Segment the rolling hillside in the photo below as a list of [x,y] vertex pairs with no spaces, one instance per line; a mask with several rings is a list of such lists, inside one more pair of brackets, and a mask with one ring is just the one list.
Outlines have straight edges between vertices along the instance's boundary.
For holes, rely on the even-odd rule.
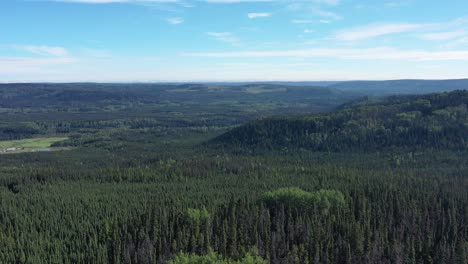
[[380,96],[385,95],[410,94],[423,94],[468,89],[468,79],[453,79],[449,80],[400,80],[378,81],[352,81],[342,82],[330,85],[327,87],[335,88],[344,91],[350,91],[360,93],[366,95]]
[[302,148],[323,151],[346,151],[379,149],[389,147],[409,147],[422,146],[426,147],[464,149],[468,148],[468,90],[417,96],[396,96],[378,99],[374,98],[363,98],[344,105],[338,110],[332,113],[314,114],[291,117],[283,117],[269,118],[252,122],[232,130],[214,139],[213,143],[229,146],[236,146],[244,148]]

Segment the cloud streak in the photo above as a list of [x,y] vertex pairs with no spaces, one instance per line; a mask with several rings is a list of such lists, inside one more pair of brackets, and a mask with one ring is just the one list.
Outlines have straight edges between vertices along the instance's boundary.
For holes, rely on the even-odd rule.
[[343,49],[326,48],[291,50],[259,51],[235,52],[217,52],[195,53],[190,53],[182,54],[183,56],[198,57],[221,58],[238,58],[242,57],[247,58],[287,57],[316,58],[326,58],[352,60],[394,60],[427,61],[468,61],[468,50],[452,51],[435,51],[413,50],[404,50],[387,47],[380,47],[376,48],[365,48]]
[[258,2],[273,2],[273,0],[206,0],[204,1],[200,1],[203,2],[213,3],[217,3],[224,4],[222,3],[228,4],[237,3],[241,3]]
[[334,36],[335,39],[346,41],[357,41],[392,34],[403,33],[425,28],[429,26],[428,24],[422,24],[400,23],[388,23],[386,24],[377,24],[354,28],[337,32]]
[[47,46],[43,46],[23,45],[14,45],[13,47],[18,50],[26,51],[34,54],[46,56],[50,56],[63,57],[68,55],[69,54],[67,50],[66,49],[62,47]]
[[443,32],[429,33],[421,35],[420,38],[425,40],[436,41],[448,40],[453,39],[459,37],[465,36],[467,33],[464,31],[450,31],[448,32]]
[[271,17],[273,15],[270,13],[249,13],[247,14],[248,18],[252,19],[259,18]]
[[229,32],[207,32],[206,34],[214,38],[219,41],[230,43],[235,43],[240,41],[233,33]]
[[79,58],[68,57],[46,58],[17,57],[0,57],[0,74],[23,73],[45,69],[43,67],[59,66],[74,63],[79,61]]
[[53,0],[51,1],[57,2],[76,3],[98,4],[102,4],[121,3],[142,3],[146,2],[163,3],[177,3],[180,1],[178,0]]
[[[187,3],[180,0],[48,0],[50,1],[59,2],[76,3],[99,4],[124,3],[183,3]],[[269,2],[290,3],[294,3],[302,1],[286,0],[192,0],[192,2],[202,2],[218,4],[225,4],[248,3],[253,3]],[[302,2],[306,2],[318,4],[337,5],[339,4],[339,0],[305,0]]]
[[310,24],[315,22],[313,20],[299,19],[294,19],[290,21],[291,23],[298,24]]
[[179,17],[174,17],[176,18],[168,18],[167,21],[169,24],[175,25],[180,24],[184,22],[184,19]]
[[331,19],[338,20],[342,19],[343,17],[335,13],[328,11],[323,10],[319,8],[316,8],[313,10],[315,14],[322,17]]

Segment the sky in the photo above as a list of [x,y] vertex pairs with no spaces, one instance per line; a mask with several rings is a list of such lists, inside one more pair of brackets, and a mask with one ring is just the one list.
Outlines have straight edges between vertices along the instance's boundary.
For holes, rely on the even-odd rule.
[[468,78],[468,1],[464,0],[300,0],[296,1],[284,0],[0,0],[0,82],[197,82],[220,81],[278,81],[424,79]]

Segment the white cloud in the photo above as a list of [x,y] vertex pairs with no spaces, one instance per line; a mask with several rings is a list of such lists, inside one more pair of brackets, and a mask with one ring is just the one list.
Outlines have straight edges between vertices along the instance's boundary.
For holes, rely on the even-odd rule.
[[340,1],[341,0],[200,0],[198,1],[213,3],[239,3],[260,2],[274,2],[287,3],[291,3],[291,5],[295,5],[301,3],[312,3],[319,4],[338,5]]
[[314,30],[308,29],[304,29],[304,31],[302,32],[307,33],[312,33],[316,31]]
[[349,41],[353,41],[366,39],[391,34],[402,33],[424,28],[428,26],[427,24],[421,24],[399,23],[389,23],[387,24],[378,24],[355,28],[342,31],[335,34],[334,38],[341,40]]
[[377,48],[363,48],[345,49],[323,48],[296,50],[255,51],[245,52],[218,52],[194,53],[182,54],[186,56],[197,57],[226,58],[230,58],[247,57],[251,58],[280,57],[325,58],[352,60],[400,60],[423,61],[468,61],[468,50],[452,51],[435,51],[413,50],[404,50],[387,47],[379,47]]
[[339,4],[340,1],[338,0],[313,0],[310,2],[320,3],[332,5],[336,5]]
[[312,20],[296,19],[294,19],[290,21],[292,22],[290,23],[301,24],[307,24],[314,23],[314,21]]
[[169,18],[168,17],[167,22],[173,25],[175,25],[180,24],[184,22],[184,19],[179,17],[175,17],[173,18]]
[[287,9],[295,11],[303,10],[312,5],[309,4],[314,4],[315,7],[318,4],[324,4],[333,5],[338,5],[340,1],[338,0],[311,0],[293,1],[289,1],[285,0],[283,1],[278,1],[281,2],[286,2],[286,3],[290,2],[291,3],[287,5]]
[[338,20],[343,18],[343,17],[335,13],[328,11],[323,10],[319,8],[316,8],[312,11],[319,16],[327,18],[332,19]]
[[79,61],[79,59],[70,57],[43,58],[19,57],[0,57],[0,74],[19,73],[25,73],[39,70],[43,70],[44,67],[56,66],[73,63]]
[[130,3],[149,2],[153,2],[168,3],[166,2],[173,3],[178,2],[178,0],[49,0],[52,1],[56,2],[75,3],[94,4],[103,4],[122,3]]
[[205,0],[205,2],[212,3],[240,3],[257,2],[273,2],[273,0]]
[[[74,3],[93,4],[101,4],[124,3],[175,3],[180,4],[185,7],[192,7],[195,5],[189,4],[190,1],[174,0],[47,0],[54,2]],[[225,4],[248,3],[275,2],[296,4],[298,2],[313,3],[317,4],[338,5],[340,1],[338,0],[305,0],[301,1],[287,0],[192,0],[193,3],[199,2],[203,2],[217,4]]]
[[14,45],[13,47],[19,50],[21,50],[29,52],[40,55],[49,56],[63,57],[68,55],[68,51],[64,48],[63,47],[43,46],[23,45]]
[[308,40],[302,43],[304,45],[317,45],[319,42],[315,40]]
[[459,38],[448,43],[443,46],[447,48],[452,48],[457,46],[464,45],[468,44],[468,37],[461,37],[463,38]]
[[129,2],[126,0],[56,0],[56,2],[62,2],[79,3],[83,3],[100,4],[110,3],[125,2]]
[[80,55],[84,57],[99,58],[109,58],[113,56],[111,51],[107,50],[100,49],[82,48],[80,48],[79,51]]
[[[180,0],[48,0],[50,1],[59,2],[78,3],[99,4],[122,3],[147,3],[151,2],[156,3],[179,3],[185,6],[190,7],[194,6]],[[282,2],[287,3],[291,2],[293,3],[298,1],[290,0],[193,0],[193,2],[202,2],[224,4],[246,3],[267,2]],[[302,2],[306,2],[320,4],[336,5],[339,4],[339,0],[306,0]]]
[[437,41],[453,39],[459,37],[466,35],[466,32],[464,31],[450,31],[448,32],[443,32],[429,33],[421,35],[420,38],[426,40],[432,40]]
[[214,37],[216,40],[224,42],[233,43],[239,42],[239,40],[233,33],[229,32],[207,32],[206,34],[209,36]]
[[258,18],[269,17],[273,14],[269,13],[249,13],[247,14],[248,18],[253,19]]
[[178,0],[53,0],[51,1],[60,2],[79,3],[97,4],[101,4],[120,3],[129,3],[146,2],[165,3],[176,3],[180,1]]
[[[420,35],[415,36],[422,39],[429,40],[446,40],[466,36],[467,31],[463,30],[454,30],[454,28],[460,28],[468,23],[468,17],[463,17],[444,23],[378,23],[352,28],[342,30],[335,33],[333,38],[340,40],[349,41],[365,40],[366,39],[387,35],[419,31]],[[436,32],[428,32],[432,30]]]
[[387,8],[398,8],[403,6],[407,4],[403,2],[386,2],[385,4],[384,2],[384,7]]

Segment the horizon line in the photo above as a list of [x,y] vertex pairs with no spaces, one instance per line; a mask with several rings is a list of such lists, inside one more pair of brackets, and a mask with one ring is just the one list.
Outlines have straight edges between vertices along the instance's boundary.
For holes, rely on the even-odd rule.
[[356,79],[334,80],[221,80],[223,81],[215,80],[198,80],[200,81],[192,80],[175,80],[139,81],[70,81],[4,81],[0,81],[0,84],[81,84],[87,84],[85,83],[94,84],[196,84],[225,83],[278,83],[285,82],[290,83],[313,82],[370,82],[374,81],[378,82],[393,81],[440,81],[463,80],[468,80],[468,76],[464,78],[437,78],[433,79],[429,78],[413,78],[379,79]]

